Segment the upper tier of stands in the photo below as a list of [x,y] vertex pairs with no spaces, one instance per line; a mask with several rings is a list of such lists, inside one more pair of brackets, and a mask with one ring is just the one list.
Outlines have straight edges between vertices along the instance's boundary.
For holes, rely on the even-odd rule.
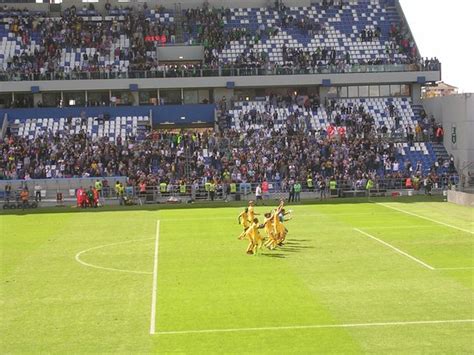
[[[320,2],[310,7],[289,7],[283,11],[274,9],[256,8],[230,9],[230,14],[223,19],[224,25],[224,30],[230,32],[236,29],[245,29],[247,36],[240,40],[230,41],[219,55],[220,59],[225,62],[235,62],[240,56],[248,54],[249,51],[264,52],[268,54],[270,61],[283,65],[288,61],[284,52],[284,46],[290,51],[294,49],[308,51],[310,55],[315,54],[325,48],[336,51],[336,59],[341,59],[356,63],[366,62],[399,63],[411,63],[411,57],[416,56],[416,47],[412,39],[408,39],[405,47],[401,46],[393,31],[399,30],[400,18],[394,6],[388,8],[384,1],[369,3],[350,3],[340,6],[324,7]],[[370,31],[371,36],[363,39],[361,35],[364,30]],[[326,59],[319,59],[325,64],[330,61],[329,54]]]
[[174,17],[170,12],[150,10],[139,12],[128,10],[112,10],[105,16],[100,16],[93,10],[77,10],[69,9],[60,17],[50,17],[43,12],[0,11],[0,71],[9,74],[28,74],[33,73],[44,74],[48,72],[95,71],[126,72],[147,61],[156,62],[156,51],[155,40],[161,44],[173,42],[175,37]]
[[101,73],[128,73],[136,71],[153,71],[167,69],[157,59],[157,47],[176,42],[178,32],[183,33],[185,43],[198,42],[205,46],[204,62],[196,67],[206,69],[219,67],[256,68],[272,69],[276,66],[300,69],[331,67],[332,71],[344,72],[351,71],[353,66],[368,65],[400,65],[399,70],[438,70],[440,65],[436,60],[422,61],[415,45],[391,0],[381,0],[366,2],[349,1],[337,6],[328,6],[318,3],[310,7],[203,9],[186,10],[178,16],[171,10],[152,10],[111,9],[103,17],[94,10],[82,10],[68,9],[59,17],[51,17],[43,12],[0,11],[0,80],[17,80],[42,79],[53,72],[59,78],[72,72]]

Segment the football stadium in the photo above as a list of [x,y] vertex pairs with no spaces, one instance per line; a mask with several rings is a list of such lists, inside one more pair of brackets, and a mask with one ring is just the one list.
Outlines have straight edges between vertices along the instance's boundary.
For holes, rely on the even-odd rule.
[[474,96],[441,81],[449,69],[439,58],[423,56],[405,11],[405,0],[208,0],[204,1],[138,0],[0,0],[0,353],[5,354],[28,353],[348,353],[453,354],[474,353]]

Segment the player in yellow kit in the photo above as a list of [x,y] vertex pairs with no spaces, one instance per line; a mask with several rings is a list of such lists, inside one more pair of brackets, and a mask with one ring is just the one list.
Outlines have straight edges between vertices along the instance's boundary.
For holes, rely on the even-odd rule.
[[282,245],[284,242],[288,231],[283,224],[285,214],[289,214],[284,211],[284,203],[285,202],[281,201],[280,204],[273,214],[273,221],[275,237],[278,243],[278,245]]
[[[285,211],[287,210],[283,209],[280,211],[279,218],[280,222],[283,234],[282,233],[283,237],[282,240],[281,240],[279,245],[282,245],[285,240],[288,233],[288,229],[283,225],[283,222],[290,220],[291,220],[291,210],[289,211]],[[285,216],[289,216],[287,217],[285,219]]]
[[[257,254],[260,249],[264,246],[272,250],[279,246],[283,245],[288,231],[283,224],[284,221],[292,218],[285,219],[285,216],[289,215],[291,211],[286,212],[284,208],[284,203],[281,199],[279,206],[270,213],[265,213],[265,218],[262,224],[259,224],[259,220],[254,216],[258,215],[254,210],[254,202],[249,200],[249,206],[244,211],[239,214],[238,218],[239,224],[243,224],[243,232],[239,235],[238,239],[247,239],[249,243],[246,250],[247,254]],[[262,236],[258,230],[263,228],[268,239],[266,241]]]
[[273,216],[270,212],[265,214],[265,219],[262,225],[266,233],[268,238],[264,244],[266,247],[272,250],[273,249],[278,245],[278,242],[275,235],[273,225]]
[[246,209],[241,213],[239,214],[238,219],[239,225],[240,223],[243,227],[243,232],[239,235],[238,239],[240,240],[244,238],[245,237],[245,233],[249,227],[250,225],[248,214],[248,208],[244,208]]
[[257,254],[259,249],[261,250],[263,243],[263,239],[259,232],[259,227],[260,227],[259,223],[258,218],[255,218],[250,226],[245,233],[245,237],[249,240],[249,244],[246,250],[247,254]]
[[250,223],[253,223],[254,220],[256,215],[260,215],[257,213],[255,213],[254,208],[254,201],[250,200],[248,204],[248,219]]

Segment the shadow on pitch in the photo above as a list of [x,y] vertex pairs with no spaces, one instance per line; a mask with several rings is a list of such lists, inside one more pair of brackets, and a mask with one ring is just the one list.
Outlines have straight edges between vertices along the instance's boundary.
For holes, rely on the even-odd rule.
[[279,258],[286,258],[286,255],[282,253],[262,253],[261,255],[266,257]]
[[314,246],[313,246],[306,244],[290,242],[286,242],[283,247],[286,248],[314,248]]
[[295,247],[285,246],[280,250],[290,252],[302,252],[308,249],[314,249],[314,247],[310,246]]
[[313,249],[316,247],[307,244],[305,243],[300,243],[302,242],[306,242],[309,240],[298,240],[292,239],[289,241],[285,242],[285,243],[282,250],[289,250],[294,251],[306,249]]
[[291,241],[287,241],[284,246],[279,247],[278,249],[273,252],[268,252],[261,254],[268,257],[281,258],[286,258],[291,256],[292,254],[297,253],[305,252],[309,249],[314,249],[315,247],[301,242],[310,240],[299,240],[291,239]]

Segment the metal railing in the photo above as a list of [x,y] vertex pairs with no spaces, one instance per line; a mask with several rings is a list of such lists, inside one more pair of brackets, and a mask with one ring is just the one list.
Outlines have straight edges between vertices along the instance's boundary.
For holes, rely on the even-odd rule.
[[107,71],[84,71],[80,72],[76,71],[66,72],[60,71],[56,72],[38,73],[20,73],[16,72],[0,71],[0,81],[41,81],[64,80],[94,80],[117,79],[147,79],[170,78],[216,77],[245,76],[297,75],[320,74],[336,74],[400,72],[429,71],[437,71],[441,70],[441,65],[432,67],[424,67],[417,64],[395,64],[371,65],[355,64],[342,67],[334,65],[325,65],[316,67],[300,68],[285,66],[268,68],[264,67],[242,67],[224,66],[212,69],[208,68],[159,68],[147,70]]
[[[172,184],[149,186],[142,190],[137,186],[126,186],[122,194],[113,186],[104,187],[100,194],[100,204],[141,204],[164,202],[215,201],[235,201],[256,199],[255,192],[258,183],[221,183],[212,188],[205,184]],[[376,180],[372,188],[367,189],[364,181],[358,181],[336,180],[336,186],[332,189],[328,180],[322,189],[316,180],[312,185],[302,181],[300,191],[296,191],[288,184],[284,182],[269,182],[267,191],[262,192],[262,199],[283,199],[296,202],[302,199],[317,199],[347,197],[385,196],[394,191],[408,195],[427,192],[427,188],[423,184],[423,180],[415,181],[412,187],[406,187],[406,178],[394,179],[381,179]],[[63,203],[67,201],[71,204],[77,204],[76,192],[79,187],[73,188],[68,185],[68,188],[50,188],[42,190],[35,190],[30,187],[30,200],[40,203],[44,201]],[[439,177],[428,189],[438,191],[450,189],[458,183],[459,179],[457,175]],[[0,191],[0,201],[11,204],[20,204],[20,189],[14,189],[7,196],[4,191]],[[61,200],[57,197],[61,194]]]

